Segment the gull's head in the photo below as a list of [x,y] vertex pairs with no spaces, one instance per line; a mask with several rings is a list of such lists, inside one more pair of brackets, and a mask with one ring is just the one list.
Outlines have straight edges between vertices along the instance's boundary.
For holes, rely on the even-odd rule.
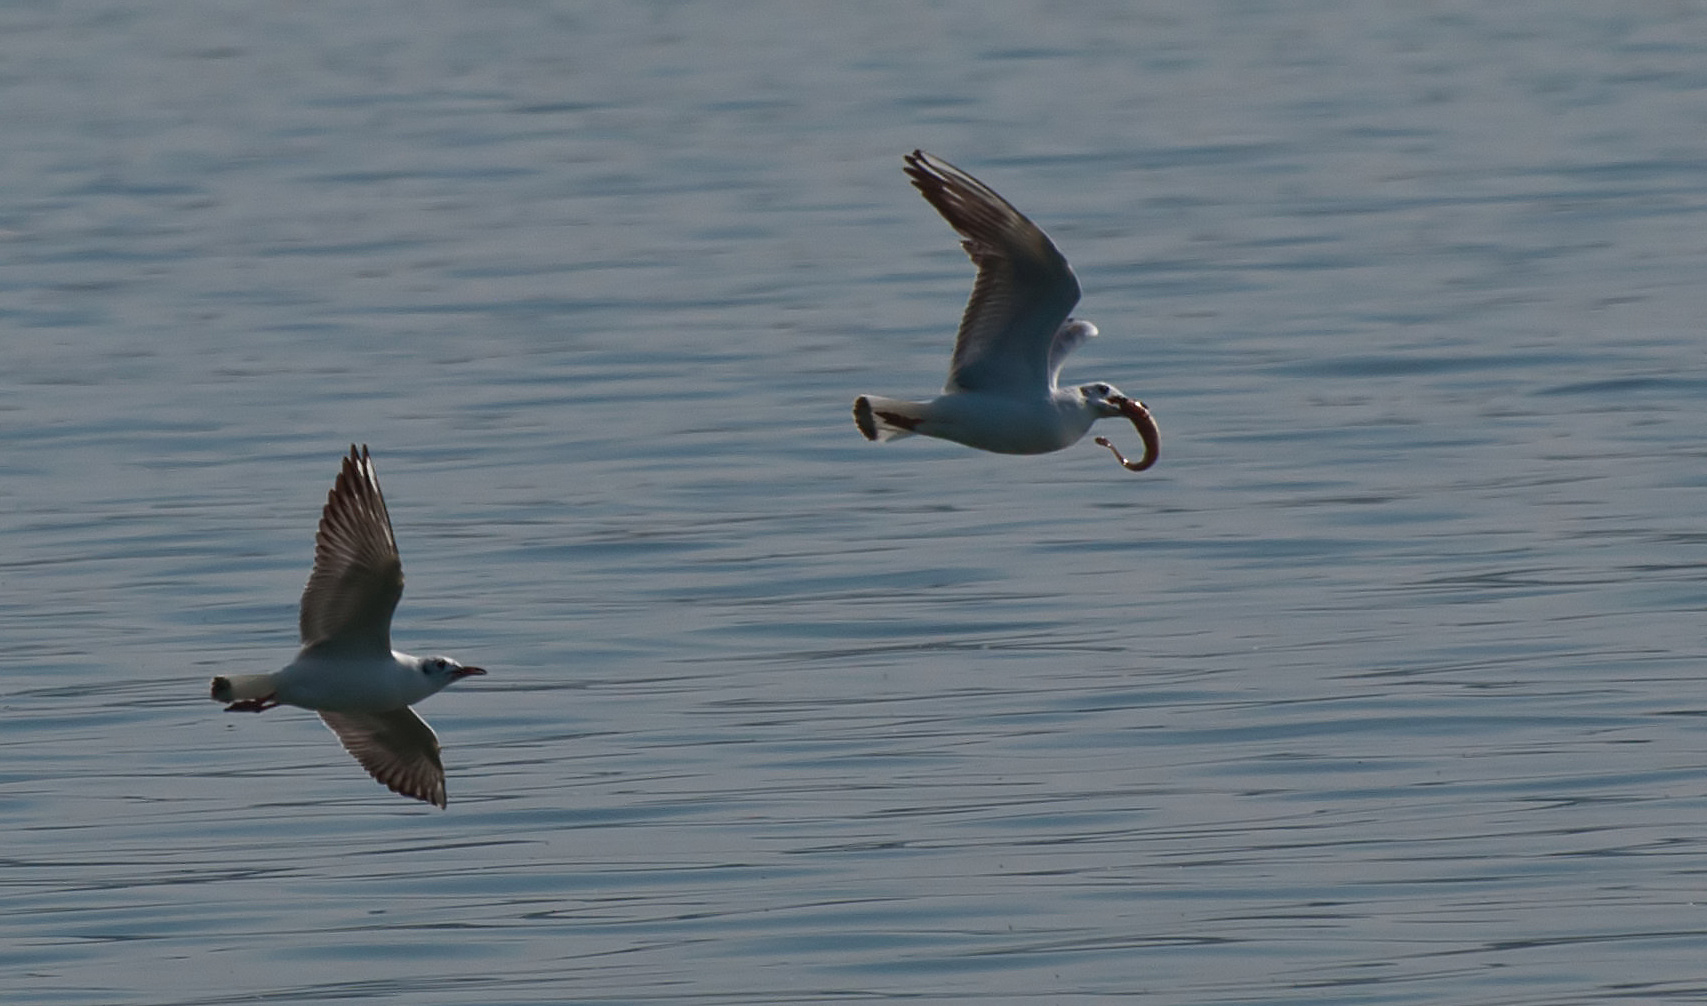
[[[1154,464],[1159,455],[1159,430],[1147,407],[1141,402],[1104,383],[1093,383],[1078,387],[1087,407],[1098,418],[1125,417],[1131,421],[1142,439],[1145,450],[1141,460],[1134,462],[1122,461],[1123,465],[1133,471],[1142,471]],[[1105,438],[1098,437],[1097,443],[1112,447]]]
[[1108,418],[1127,414],[1126,408],[1133,400],[1111,385],[1099,382],[1079,386],[1078,390],[1085,403],[1087,409],[1098,418]]
[[421,657],[419,669],[438,689],[467,676],[482,675],[487,673],[482,667],[466,666],[451,658],[442,656]]

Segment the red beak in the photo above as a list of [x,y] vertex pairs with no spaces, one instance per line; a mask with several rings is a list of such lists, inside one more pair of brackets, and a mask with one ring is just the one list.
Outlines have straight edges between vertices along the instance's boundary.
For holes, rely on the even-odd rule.
[[486,669],[479,667],[469,667],[465,666],[458,669],[454,672],[453,680],[468,676],[483,675],[487,674]]

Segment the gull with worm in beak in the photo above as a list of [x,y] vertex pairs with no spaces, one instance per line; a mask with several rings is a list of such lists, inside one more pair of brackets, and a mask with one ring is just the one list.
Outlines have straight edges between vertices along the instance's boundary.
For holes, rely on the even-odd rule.
[[445,778],[436,734],[410,706],[465,677],[487,673],[444,656],[415,656],[391,650],[389,625],[405,584],[392,528],[368,448],[352,446],[324,508],[316,539],[315,562],[300,604],[301,651],[289,665],[275,673],[213,677],[210,698],[229,704],[226,710],[259,712],[285,704],[314,710],[373,778],[399,794],[446,807]]
[[853,411],[857,427],[868,440],[885,441],[914,434],[930,436],[997,453],[1034,454],[1053,452],[1078,442],[1097,419],[1124,416],[1132,421],[1145,446],[1141,460],[1129,460],[1103,436],[1095,439],[1131,471],[1143,471],[1155,463],[1160,451],[1158,427],[1145,405],[1103,382],[1060,389],[1056,383],[1067,354],[1098,332],[1093,324],[1067,316],[1080,298],[1080,287],[1069,265],[1045,233],[998,194],[967,173],[918,149],[904,158],[911,182],[964,239],[962,245],[979,270],[972,294],[962,318],[943,394],[926,403],[863,395],[856,398]]

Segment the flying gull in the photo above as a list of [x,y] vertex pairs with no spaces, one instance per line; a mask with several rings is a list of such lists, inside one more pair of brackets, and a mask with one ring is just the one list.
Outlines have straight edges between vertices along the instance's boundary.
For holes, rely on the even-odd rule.
[[1058,376],[1067,355],[1098,331],[1092,323],[1067,316],[1080,298],[1080,287],[1068,263],[1044,232],[988,186],[946,162],[917,149],[904,158],[912,183],[964,239],[962,245],[978,268],[972,295],[963,315],[943,393],[927,403],[864,395],[854,399],[855,424],[868,440],[885,441],[914,434],[936,437],[999,454],[1041,454],[1076,444],[1098,419],[1123,415],[1132,421],[1145,445],[1141,460],[1129,460],[1105,437],[1094,438],[1131,471],[1147,470],[1159,457],[1159,431],[1147,407],[1105,382],[1058,388]]
[[220,676],[212,679],[211,697],[233,711],[260,712],[284,704],[315,710],[348,750],[374,778],[399,794],[446,807],[446,787],[438,740],[429,725],[409,707],[462,678],[487,672],[443,656],[416,657],[390,648],[390,623],[404,586],[399,552],[368,448],[352,446],[324,508],[316,539],[315,562],[300,604],[301,650],[290,664],[276,673]]

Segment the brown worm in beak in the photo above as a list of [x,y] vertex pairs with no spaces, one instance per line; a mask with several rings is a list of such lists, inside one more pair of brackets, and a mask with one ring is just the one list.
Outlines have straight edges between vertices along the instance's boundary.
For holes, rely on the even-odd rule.
[[1108,438],[1101,436],[1094,437],[1094,442],[1110,450],[1123,467],[1134,472],[1143,471],[1152,466],[1159,457],[1160,444],[1159,429],[1148,409],[1140,402],[1134,399],[1120,398],[1117,403],[1122,414],[1132,421],[1144,444],[1144,453],[1142,459],[1135,462],[1125,457]]

